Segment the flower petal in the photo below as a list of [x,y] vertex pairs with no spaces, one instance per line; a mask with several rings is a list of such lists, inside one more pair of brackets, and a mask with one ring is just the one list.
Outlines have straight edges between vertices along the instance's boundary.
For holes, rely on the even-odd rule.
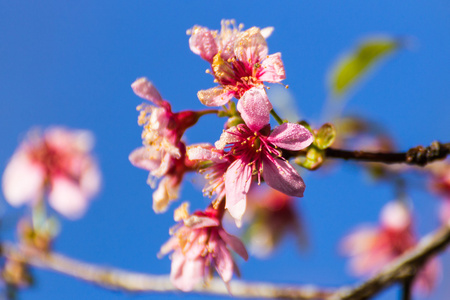
[[226,145],[232,143],[239,141],[240,139],[237,134],[239,133],[239,131],[237,127],[235,126],[227,130],[222,133],[219,140],[220,141],[216,141],[215,146],[217,149],[222,150],[223,150]]
[[142,98],[146,99],[159,106],[163,102],[162,98],[157,90],[154,86],[147,78],[143,77],[138,79],[131,85],[131,86],[136,95],[137,95]]
[[12,206],[19,206],[27,202],[32,201],[40,197],[41,192],[44,187],[44,183],[45,173],[42,167],[38,164],[32,162],[28,157],[26,153],[20,152],[13,156],[11,160],[8,164],[3,174],[2,183],[2,187],[5,198]]
[[286,161],[278,159],[263,157],[263,177],[267,184],[273,188],[289,196],[302,197],[305,189],[305,185],[301,177],[293,167]]
[[249,63],[251,65],[252,65],[261,61],[266,57],[268,53],[268,49],[267,44],[265,39],[261,33],[259,28],[253,27],[241,33],[240,33],[236,41],[235,54],[238,60]]
[[200,90],[197,94],[198,97],[201,103],[207,106],[220,106],[224,105],[229,102],[232,98],[234,94],[232,92],[224,90],[222,87],[215,87],[205,90]]
[[160,152],[156,152],[152,151],[152,148],[148,147],[141,147],[136,149],[129,155],[129,159],[132,165],[146,170],[151,171],[158,169],[161,164],[161,161]]
[[229,212],[235,220],[240,220],[245,212],[246,206],[246,195],[250,187],[251,181],[252,172],[251,167],[244,163],[239,159],[231,164],[227,170],[225,177],[226,201],[225,207]]
[[270,37],[274,30],[274,27],[269,26],[271,27],[267,27],[260,29],[261,36],[262,35],[266,40],[269,36]]
[[197,144],[193,145],[187,147],[186,153],[190,161],[191,160],[196,160],[205,161],[209,160],[215,162],[215,163],[226,162],[226,159],[223,158],[223,151],[214,148],[211,144],[205,143],[201,144]]
[[280,82],[286,78],[285,71],[283,63],[281,59],[281,54],[279,52],[268,56],[264,59],[258,72],[259,73],[258,80],[274,83]]
[[234,263],[231,255],[229,251],[226,247],[224,242],[222,241],[218,241],[214,250],[215,258],[214,256],[214,261],[216,269],[219,274],[225,283],[227,283],[231,280],[233,273],[233,267]]
[[173,177],[164,177],[159,184],[157,190],[153,194],[153,210],[157,213],[162,213],[166,211],[170,202],[174,200],[178,199],[180,184],[173,184]]
[[245,260],[247,261],[248,259],[248,253],[244,245],[240,239],[235,236],[228,234],[225,230],[221,229],[220,231],[219,229],[219,234],[222,239],[228,246]]
[[191,29],[192,34],[189,40],[189,45],[192,52],[200,56],[207,61],[211,62],[213,58],[218,52],[218,48],[212,31],[205,27],[198,26],[194,26],[192,30]]
[[308,129],[298,124],[292,123],[285,123],[276,127],[272,132],[268,138],[268,141],[281,148],[289,150],[296,151],[303,149],[309,146],[313,141],[313,136]]
[[52,187],[49,196],[49,202],[52,207],[57,211],[66,217],[72,219],[80,218],[87,208],[88,202],[86,196],[82,191],[79,185],[78,185],[73,181],[64,177],[60,176],[53,179],[51,183]]
[[175,251],[172,256],[172,261],[170,278],[173,285],[179,289],[186,292],[191,291],[198,282],[204,277],[205,267],[205,260],[202,256],[194,260],[189,260],[185,258],[181,251]]
[[237,104],[237,108],[240,113],[242,118],[250,129],[254,131],[258,131],[266,125],[269,124],[270,118],[270,113],[272,106],[268,98],[266,93],[263,88],[254,87],[247,91],[246,91]]

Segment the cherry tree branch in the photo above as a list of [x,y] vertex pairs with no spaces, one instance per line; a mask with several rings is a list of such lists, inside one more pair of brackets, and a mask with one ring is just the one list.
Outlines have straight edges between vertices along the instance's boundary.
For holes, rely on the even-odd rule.
[[[411,278],[420,270],[422,265],[431,257],[444,250],[450,242],[450,227],[445,226],[435,232],[423,238],[417,246],[401,256],[372,277],[360,284],[353,287],[345,286],[336,290],[311,286],[291,286],[268,283],[253,283],[241,281],[231,281],[230,286],[231,295],[244,298],[266,298],[273,299],[277,298],[307,300],[321,299],[330,300],[361,300],[370,298],[379,292],[396,283],[402,283]],[[96,284],[109,289],[133,292],[174,292],[178,290],[171,284],[168,275],[154,275],[130,272],[117,269],[98,266],[72,259],[56,253],[50,253],[46,254],[33,249],[17,246],[4,241],[1,245],[1,253],[4,257],[23,261],[30,265],[37,267],[54,271]],[[208,285],[196,287],[193,292],[217,295],[229,295],[227,288],[220,279],[212,279]]]
[[347,160],[352,160],[372,162],[378,162],[391,164],[396,163],[404,163],[412,165],[424,166],[429,163],[447,157],[450,153],[450,143],[443,144],[439,142],[435,141],[428,147],[418,146],[410,149],[406,152],[396,153],[383,153],[377,152],[355,151],[343,150],[331,148],[326,149],[325,152],[326,156],[330,158],[339,158]]
[[[18,259],[30,265],[37,267],[54,271],[99,285],[108,289],[132,292],[180,292],[171,283],[168,275],[155,275],[131,272],[118,269],[98,266],[88,263],[83,262],[55,253],[50,253],[46,254],[33,249],[17,246],[7,242],[3,242],[1,246],[2,255],[8,258]],[[240,281],[232,281],[229,287],[232,296],[244,298],[265,298],[274,299],[278,298],[308,300],[319,299],[323,299],[332,294],[333,290],[321,290],[312,286],[297,286],[277,285],[269,283],[252,283]],[[212,278],[208,285],[202,286],[198,286],[192,291],[198,293],[218,295],[230,295],[222,279]]]

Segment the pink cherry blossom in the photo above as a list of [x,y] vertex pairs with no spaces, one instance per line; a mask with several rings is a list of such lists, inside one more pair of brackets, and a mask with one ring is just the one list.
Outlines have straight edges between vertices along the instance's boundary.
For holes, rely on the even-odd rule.
[[148,183],[152,188],[156,188],[156,180],[163,177],[153,195],[153,209],[157,212],[165,212],[169,203],[178,198],[179,190],[182,179],[185,172],[191,170],[192,164],[186,159],[185,152],[185,145],[181,140],[185,130],[193,125],[197,122],[200,115],[196,112],[192,111],[184,111],[177,113],[172,112],[170,103],[162,99],[159,93],[152,83],[145,78],[139,78],[132,85],[133,91],[140,97],[152,102],[155,106],[144,103],[136,107],[140,112],[138,119],[138,124],[143,126],[142,137],[143,146],[134,150],[129,157],[130,162],[135,166],[150,171],[148,179]]
[[[404,204],[397,201],[389,203],[383,208],[380,219],[380,224],[378,227],[372,226],[361,227],[346,237],[342,242],[341,247],[343,254],[351,256],[350,267],[351,271],[357,275],[370,275],[380,270],[387,264],[416,245],[417,240],[413,232],[412,225],[413,220],[410,211]],[[436,283],[440,272],[440,265],[436,258],[432,258],[418,274],[415,281],[415,287],[418,291],[426,293],[430,292]]]
[[228,168],[232,162],[232,157],[226,156],[224,151],[215,148],[209,144],[195,144],[197,145],[192,145],[187,148],[187,155],[190,160],[202,162],[202,166],[199,171],[201,173],[205,173],[205,178],[208,182],[203,190],[204,194],[210,197],[216,195],[214,203],[217,204],[224,199],[226,195],[225,190],[225,181],[224,176]]
[[89,201],[99,190],[101,178],[97,165],[89,153],[93,144],[93,138],[89,132],[78,130],[72,131],[59,127],[53,127],[42,133],[36,131],[30,132],[29,136],[18,148],[8,164],[3,175],[2,186],[5,198],[11,205],[18,206],[25,204],[35,205],[45,197],[48,197],[49,203],[56,211],[69,218],[78,218],[86,211]]
[[263,88],[251,88],[240,100],[237,107],[245,124],[240,124],[227,130],[222,134],[220,139],[215,145],[217,149],[228,149],[227,155],[232,156],[235,161],[228,167],[225,177],[226,201],[226,207],[232,216],[238,221],[242,218],[246,208],[246,195],[251,185],[253,173],[255,174],[259,183],[262,177],[269,186],[290,196],[302,197],[305,189],[305,185],[302,179],[295,169],[282,157],[280,148],[293,151],[298,151],[310,145],[313,140],[312,134],[303,126],[292,123],[285,123],[277,127],[271,132],[269,124],[271,105]]
[[[209,106],[221,106],[227,103],[233,97],[240,99],[244,93],[253,87],[258,87],[263,86],[263,82],[277,83],[285,79],[285,72],[280,53],[268,55],[268,51],[267,44],[265,39],[272,33],[273,28],[267,28],[262,30],[256,27],[253,27],[245,31],[241,31],[241,25],[238,29],[234,24],[224,21],[220,32],[210,30],[204,27],[196,26],[190,31],[191,35],[189,42],[191,50],[206,60],[211,64],[211,69],[216,81],[220,86],[204,90],[198,91],[198,97],[203,104]],[[233,29],[229,26],[233,24]]]
[[235,263],[228,248],[229,247],[247,261],[248,255],[244,245],[237,237],[230,235],[223,229],[220,221],[221,217],[218,211],[209,207],[205,212],[196,212],[190,217],[184,220],[183,224],[173,232],[173,237],[166,242],[161,248],[159,256],[165,255],[172,251],[172,264],[170,277],[173,284],[182,291],[190,291],[203,279],[208,277],[211,273],[214,267],[225,283],[227,283],[231,280],[233,273],[237,271]]

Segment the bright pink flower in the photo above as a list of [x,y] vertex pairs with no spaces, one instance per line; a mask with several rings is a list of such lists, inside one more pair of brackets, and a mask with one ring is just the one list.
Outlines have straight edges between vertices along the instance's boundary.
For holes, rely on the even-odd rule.
[[156,106],[149,105],[145,103],[138,106],[140,113],[138,120],[139,125],[143,126],[142,138],[143,140],[143,147],[138,148],[130,154],[129,159],[133,165],[150,171],[148,181],[149,185],[154,189],[156,186],[156,178],[165,177],[160,183],[153,195],[153,209],[157,212],[162,212],[166,210],[170,201],[177,199],[179,189],[183,176],[186,171],[191,170],[192,164],[185,158],[185,145],[181,140],[185,130],[193,125],[197,122],[200,115],[196,112],[192,111],[185,111],[177,113],[172,113],[170,103],[162,99],[159,93],[150,81],[145,78],[139,78],[132,85],[133,91],[139,96],[155,104]]
[[269,186],[290,196],[302,197],[305,187],[303,180],[294,168],[286,160],[282,158],[280,148],[293,151],[298,151],[310,145],[313,140],[312,134],[303,126],[292,123],[285,123],[277,127],[271,132],[269,124],[271,105],[263,88],[252,88],[240,99],[237,108],[246,124],[240,124],[225,131],[221,136],[220,140],[215,144],[217,149],[223,149],[227,146],[230,151],[226,154],[236,159],[228,168],[225,176],[226,206],[232,216],[238,221],[242,218],[246,208],[246,195],[251,185],[253,173],[257,175],[258,183],[262,177]]
[[[361,275],[372,274],[380,270],[387,264],[416,245],[417,241],[412,229],[412,218],[410,210],[402,203],[397,201],[388,203],[382,210],[379,227],[366,227],[356,230],[345,238],[342,243],[341,247],[344,254],[352,257],[350,263],[351,271],[357,275]],[[434,286],[439,276],[440,270],[440,265],[436,259],[431,259],[421,271],[416,278],[415,287],[422,292],[429,292]]]
[[[191,35],[189,42],[191,50],[209,62],[215,79],[219,86],[198,92],[198,97],[203,104],[209,106],[221,106],[227,103],[233,97],[240,99],[246,91],[254,87],[258,87],[263,86],[263,81],[267,82],[276,83],[285,79],[285,72],[280,53],[269,55],[267,45],[265,38],[269,36],[272,30],[253,27],[243,32],[232,23],[224,21],[220,33],[210,30],[204,27],[196,26],[190,31]],[[229,28],[231,23],[234,28]]]
[[93,141],[91,134],[86,131],[71,131],[58,127],[54,127],[41,134],[35,131],[30,133],[28,139],[22,143],[13,156],[7,166],[3,175],[2,187],[6,199],[11,205],[18,206],[27,203],[34,206],[47,195],[50,204],[55,210],[69,218],[76,218],[81,216],[86,210],[89,198],[93,197],[99,190],[101,178],[97,165],[89,153],[92,147]]
[[199,281],[211,274],[213,267],[227,284],[231,279],[236,267],[228,247],[229,247],[246,260],[249,258],[245,247],[239,239],[234,236],[228,234],[222,227],[218,211],[209,207],[205,212],[196,212],[190,217],[184,220],[184,224],[175,231],[172,238],[162,246],[160,251],[159,256],[165,255],[173,251],[172,258],[172,264],[170,277],[173,284],[182,291],[191,291]]

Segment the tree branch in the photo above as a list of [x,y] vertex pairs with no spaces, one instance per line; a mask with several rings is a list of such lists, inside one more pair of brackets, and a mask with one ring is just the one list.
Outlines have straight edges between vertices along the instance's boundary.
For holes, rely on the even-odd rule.
[[450,154],[450,143],[442,144],[434,140],[431,145],[427,147],[419,146],[410,149],[406,152],[400,153],[384,153],[360,151],[352,151],[329,148],[325,150],[326,156],[330,158],[339,158],[347,160],[352,160],[372,162],[378,162],[391,164],[396,163],[404,163],[412,165],[424,166],[436,160],[442,159]]
[[418,245],[414,248],[407,252],[385,267],[378,273],[366,281],[352,288],[346,287],[341,288],[326,300],[358,300],[367,299],[375,295],[386,288],[396,283],[400,283],[412,277],[419,271],[421,266],[431,257],[444,250],[450,243],[450,227],[444,225],[442,228],[422,238]]
[[[394,261],[368,280],[354,287],[343,287],[336,290],[311,286],[291,286],[268,283],[253,283],[241,281],[233,281],[229,284],[232,296],[247,298],[266,298],[273,299],[277,298],[307,300],[316,300],[320,299],[333,300],[361,300],[370,298],[379,292],[396,283],[401,283],[412,277],[429,258],[443,250],[450,242],[450,227],[445,226],[435,232],[423,238],[417,246]],[[112,268],[102,267],[72,259],[59,254],[53,253],[46,254],[33,249],[17,246],[4,241],[1,245],[2,255],[7,258],[23,261],[30,265],[54,271],[96,284],[109,289],[133,292],[173,292],[178,290],[170,282],[169,275],[154,275],[130,272]],[[230,295],[225,285],[220,279],[214,278],[206,285],[195,288],[193,292],[217,295]]]
[[[168,275],[155,275],[131,272],[126,271],[114,268],[103,267],[75,260],[56,253],[50,253],[46,254],[33,249],[16,246],[10,243],[5,242],[1,244],[2,251],[2,255],[8,258],[19,259],[33,266],[54,271],[99,285],[108,289],[132,292],[172,292],[179,291],[171,283]],[[321,290],[312,286],[297,286],[277,285],[269,283],[252,283],[240,281],[232,281],[229,287],[232,296],[246,298],[267,298],[272,299],[279,298],[304,300],[323,299],[332,294],[333,290]],[[218,278],[212,278],[208,285],[196,287],[192,292],[220,295],[231,295],[222,280]]]

